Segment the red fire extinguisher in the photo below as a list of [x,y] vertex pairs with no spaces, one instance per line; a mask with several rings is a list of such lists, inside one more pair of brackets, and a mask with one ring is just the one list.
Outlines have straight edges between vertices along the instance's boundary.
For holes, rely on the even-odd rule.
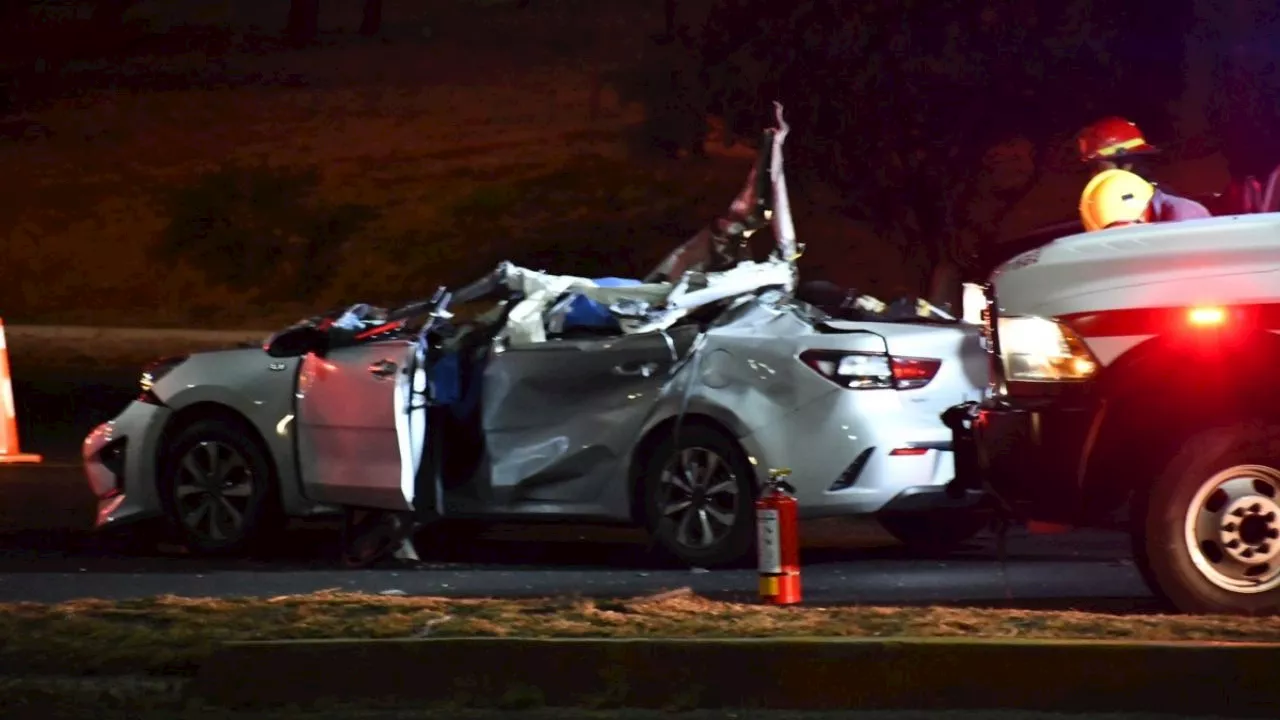
[[762,601],[770,604],[789,605],[801,602],[800,566],[799,561],[798,503],[794,495],[794,488],[783,479],[791,475],[788,469],[770,470],[769,480],[756,504],[759,569],[759,593]]

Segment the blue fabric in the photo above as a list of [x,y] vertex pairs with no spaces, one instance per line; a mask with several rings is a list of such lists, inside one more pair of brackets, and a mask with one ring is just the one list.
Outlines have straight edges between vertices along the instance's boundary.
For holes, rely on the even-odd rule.
[[432,390],[431,396],[434,402],[439,405],[451,405],[459,401],[462,395],[460,371],[460,359],[457,353],[449,353],[438,358],[428,371],[427,380]]
[[[606,305],[595,301],[583,295],[577,295],[572,298],[564,320],[564,330],[575,328],[610,329],[619,329],[618,324]],[[642,284],[640,280],[624,278],[606,277],[593,279],[594,283],[600,287],[628,287]]]

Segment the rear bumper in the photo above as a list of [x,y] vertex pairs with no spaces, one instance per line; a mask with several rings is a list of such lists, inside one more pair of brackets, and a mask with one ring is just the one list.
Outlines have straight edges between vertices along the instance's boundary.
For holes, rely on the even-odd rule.
[[944,489],[954,477],[950,431],[935,419],[905,407],[898,391],[886,390],[847,391],[838,389],[752,433],[738,438],[756,470],[758,482],[764,484],[771,468],[790,468],[802,520],[876,514],[900,497],[899,503],[916,507],[926,503],[920,489]]
[[892,498],[880,511],[879,515],[906,515],[927,514],[941,512],[976,512],[988,509],[986,492],[976,489],[962,489],[953,484],[943,486],[929,486],[913,487],[905,489]]
[[1087,455],[1088,440],[1095,415],[1094,409],[1086,404],[1064,405],[1044,401],[1000,399],[954,406],[942,415],[943,421],[952,431],[956,468],[955,491],[986,491],[1005,509],[1020,519],[1069,524],[1084,524],[1083,460]]

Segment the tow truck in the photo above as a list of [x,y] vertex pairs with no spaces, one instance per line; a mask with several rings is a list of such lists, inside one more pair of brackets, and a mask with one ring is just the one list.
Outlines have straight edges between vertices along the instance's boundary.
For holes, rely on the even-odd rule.
[[1114,228],[1092,233],[1069,232],[1001,263],[982,285],[983,340],[990,360],[990,380],[981,401],[961,403],[942,413],[952,431],[956,467],[953,491],[983,490],[1006,519],[1059,526],[1118,529],[1130,535],[1135,563],[1155,594],[1177,610],[1189,613],[1274,614],[1280,611],[1280,289],[1280,213],[1270,212]]

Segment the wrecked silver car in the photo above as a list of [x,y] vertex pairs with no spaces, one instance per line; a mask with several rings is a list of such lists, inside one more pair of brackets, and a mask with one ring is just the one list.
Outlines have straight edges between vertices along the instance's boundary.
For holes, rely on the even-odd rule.
[[[979,396],[987,376],[979,329],[923,302],[901,311],[864,296],[824,309],[797,298],[797,243],[789,209],[782,150],[788,130],[778,109],[778,125],[764,133],[758,162],[729,211],[676,251],[645,279],[603,281],[538,272],[506,263],[472,285],[391,311],[360,305],[282,330],[258,348],[202,353],[155,363],[143,372],[141,397],[86,438],[85,463],[103,527],[149,517],[167,517],[194,551],[219,552],[244,548],[286,517],[336,510],[371,511],[375,526],[408,530],[439,517],[519,521],[554,518],[637,524],[647,528],[661,548],[682,562],[704,567],[737,563],[752,551],[756,492],[772,468],[789,468],[803,518],[873,515],[908,543],[958,542],[981,528],[972,497],[950,497],[944,487],[954,474],[949,432],[938,419],[942,409]],[[396,531],[372,532],[367,524],[348,548],[356,563],[399,545]],[[748,257],[746,239],[761,229],[773,234],[773,250],[760,262]],[[449,311],[463,304],[487,310],[463,322]]]

